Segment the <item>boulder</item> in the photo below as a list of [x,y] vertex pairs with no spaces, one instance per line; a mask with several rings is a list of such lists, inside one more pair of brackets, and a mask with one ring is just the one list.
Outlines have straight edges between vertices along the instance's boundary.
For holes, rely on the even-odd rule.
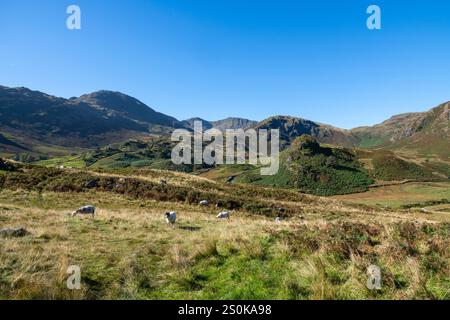
[[0,238],[17,238],[26,236],[30,234],[26,229],[22,228],[7,228],[3,229],[0,229]]

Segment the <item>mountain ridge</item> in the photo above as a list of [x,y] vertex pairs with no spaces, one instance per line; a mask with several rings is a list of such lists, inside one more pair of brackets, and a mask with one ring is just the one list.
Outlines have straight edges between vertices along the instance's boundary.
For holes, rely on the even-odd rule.
[[435,154],[441,158],[449,160],[450,154],[450,120],[449,101],[427,111],[407,113],[396,115],[377,125],[361,127],[348,130],[298,117],[278,115],[270,117],[260,122],[236,117],[230,117],[222,120],[212,121],[196,118],[180,121],[173,117],[157,111],[135,98],[116,91],[102,90],[67,99],[58,97],[23,87],[11,88],[0,85],[0,152],[18,153],[21,149],[52,155],[52,148],[66,148],[65,152],[71,148],[91,148],[125,141],[129,139],[147,139],[151,136],[167,136],[175,128],[192,129],[194,120],[202,121],[204,129],[217,128],[222,130],[229,129],[280,129],[281,147],[288,147],[298,136],[309,135],[320,143],[353,148],[383,148],[411,152],[425,156]]

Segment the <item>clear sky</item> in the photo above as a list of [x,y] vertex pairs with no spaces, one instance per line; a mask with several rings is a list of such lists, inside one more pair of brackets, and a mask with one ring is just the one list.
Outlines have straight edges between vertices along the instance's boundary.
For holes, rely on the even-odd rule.
[[[181,119],[197,116],[210,120],[236,116],[259,120],[278,114],[297,116],[345,128],[378,123],[395,114],[413,111],[423,111],[450,99],[450,0],[398,0],[269,1],[237,0],[39,0],[0,0],[0,85],[22,86],[67,98],[102,89],[115,90],[134,96],[155,109]],[[66,8],[73,3],[81,7],[82,14],[82,30],[71,31],[66,28]],[[371,4],[380,5],[382,12],[382,29],[370,31],[366,26],[366,9]]]

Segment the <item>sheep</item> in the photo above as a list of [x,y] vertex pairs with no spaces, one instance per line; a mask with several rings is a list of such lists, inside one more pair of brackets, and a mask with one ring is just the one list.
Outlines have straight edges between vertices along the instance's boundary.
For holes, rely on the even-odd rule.
[[202,206],[208,206],[209,204],[208,200],[202,200],[204,201],[200,201],[199,205]]
[[177,216],[176,212],[167,212],[165,213],[166,219],[167,224],[170,224],[173,228],[176,222]]
[[71,214],[73,218],[79,214],[84,215],[92,215],[92,218],[94,218],[96,209],[94,206],[89,205],[87,206],[82,207],[75,211]]
[[281,222],[281,218],[280,217],[276,217],[275,222],[278,226]]
[[218,219],[228,219],[229,221],[230,217],[230,212],[226,211],[224,211],[220,213],[217,216]]

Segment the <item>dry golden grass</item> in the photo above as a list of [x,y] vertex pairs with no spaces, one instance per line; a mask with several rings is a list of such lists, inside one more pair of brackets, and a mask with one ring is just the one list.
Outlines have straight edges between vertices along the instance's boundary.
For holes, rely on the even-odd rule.
[[[32,234],[22,238],[0,239],[0,298],[7,299],[356,299],[448,299],[450,286],[449,278],[449,216],[444,212],[425,214],[417,210],[397,210],[358,205],[349,205],[336,200],[301,195],[298,201],[276,201],[295,208],[295,213],[277,226],[273,219],[243,211],[233,212],[231,221],[220,221],[215,218],[220,208],[202,207],[181,202],[157,202],[151,199],[131,198],[116,193],[92,191],[81,193],[34,192],[19,190],[0,190],[0,227],[24,227]],[[165,178],[170,184],[214,189],[214,182],[178,173],[152,171],[135,177],[155,182]],[[383,290],[369,291],[366,286],[366,268],[375,262],[383,270]],[[82,289],[73,291],[66,288],[67,269],[71,264],[80,266],[82,274]],[[95,219],[84,217],[71,218],[68,213],[87,203],[99,207]],[[178,211],[177,227],[166,226],[163,213],[168,210]],[[277,190],[252,188],[244,192],[255,193],[254,198],[263,197],[257,192],[273,192],[272,198],[277,200]],[[220,192],[237,192],[246,186],[230,186],[216,185]]]

